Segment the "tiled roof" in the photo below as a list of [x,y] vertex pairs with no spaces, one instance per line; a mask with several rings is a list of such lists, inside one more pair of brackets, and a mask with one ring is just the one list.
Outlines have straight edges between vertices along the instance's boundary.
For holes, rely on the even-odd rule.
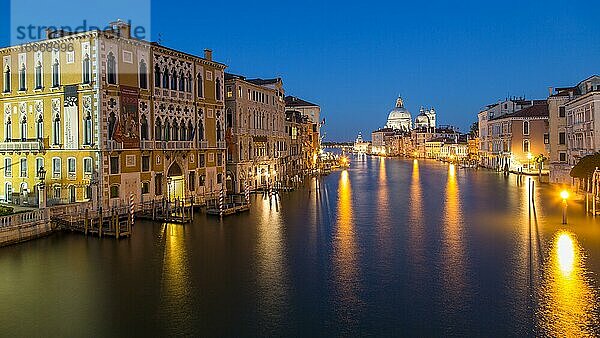
[[513,113],[504,115],[491,119],[492,120],[496,120],[513,118],[518,117],[549,117],[549,111],[547,102],[544,100],[536,100],[533,105],[520,110]]
[[246,81],[257,85],[264,85],[275,84],[281,81],[281,78],[266,79],[262,79],[259,78],[255,79],[249,79]]
[[313,106],[318,107],[318,105],[309,102],[299,98],[292,96],[286,96],[285,99],[285,103],[287,107],[296,107],[309,106]]

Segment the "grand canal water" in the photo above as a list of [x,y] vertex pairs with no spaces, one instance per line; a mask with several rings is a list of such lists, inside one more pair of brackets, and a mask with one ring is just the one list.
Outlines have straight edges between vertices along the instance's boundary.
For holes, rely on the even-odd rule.
[[466,170],[435,162],[363,157],[354,159],[350,170],[334,173],[297,191],[280,195],[279,207],[258,195],[253,197],[253,209],[247,214],[226,218],[223,223],[200,214],[193,224],[185,225],[138,222],[131,239],[121,240],[90,238],[68,233],[0,249],[0,336],[40,336],[216,335],[221,336],[258,335],[415,335],[426,336],[471,335],[484,336],[599,335],[600,225],[572,201],[569,206],[569,225],[561,226],[561,201],[555,188],[535,184],[535,206],[530,206],[527,184],[518,185],[515,177],[482,170]]

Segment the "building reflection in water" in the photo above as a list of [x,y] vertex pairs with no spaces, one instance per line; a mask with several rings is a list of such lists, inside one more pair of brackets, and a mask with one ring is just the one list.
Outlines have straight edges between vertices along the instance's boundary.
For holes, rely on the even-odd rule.
[[358,270],[357,266],[358,262],[353,213],[351,184],[348,171],[344,170],[340,175],[338,187],[338,205],[336,231],[334,241],[334,268],[336,287],[341,298],[338,300],[338,304],[344,304],[344,308],[337,310],[342,320],[348,324],[352,319],[352,313],[356,311],[359,305],[358,293],[360,287],[358,279]]
[[413,162],[411,183],[410,192],[410,203],[409,220],[408,224],[409,228],[409,236],[408,247],[411,258],[416,264],[422,268],[425,268],[419,264],[424,261],[424,249],[423,244],[424,240],[423,236],[424,226],[424,219],[422,193],[420,178],[419,163],[417,159],[414,159]]
[[443,240],[442,263],[444,274],[444,286],[447,296],[445,299],[453,303],[448,306],[454,306],[460,303],[461,297],[464,293],[465,281],[464,250],[461,203],[457,178],[456,168],[454,164],[449,164],[445,193],[444,208],[442,216],[443,220]]
[[584,336],[597,336],[598,323],[596,316],[598,310],[597,301],[597,294],[593,288],[584,264],[585,257],[574,235],[567,231],[561,230],[554,237],[550,254],[546,263],[540,294],[541,302],[538,314],[539,326],[545,336],[577,337]]
[[393,222],[391,218],[391,208],[389,204],[389,192],[388,185],[391,183],[387,181],[386,157],[379,157],[378,191],[376,203],[376,210],[379,221],[375,223],[376,228],[379,253],[382,258],[379,262],[382,264],[388,264],[390,255],[391,255],[393,237],[391,235],[391,226]]
[[285,313],[284,309],[287,302],[288,287],[286,283],[288,272],[285,267],[284,239],[283,234],[281,214],[275,207],[273,198],[270,205],[269,199],[256,199],[260,205],[260,212],[261,218],[258,224],[257,257],[258,263],[257,280],[258,284],[261,289],[258,309],[262,312],[262,318],[265,318],[267,325],[276,327],[281,324],[281,320]]
[[187,292],[191,289],[190,281],[190,266],[186,248],[185,233],[185,227],[179,224],[164,223],[162,226],[162,240],[164,244],[163,263],[163,269],[161,279],[161,303],[160,310],[161,316],[165,321],[165,328],[173,328],[174,332],[180,332],[190,325],[190,321],[179,314],[186,314],[193,313],[191,306],[191,301]]

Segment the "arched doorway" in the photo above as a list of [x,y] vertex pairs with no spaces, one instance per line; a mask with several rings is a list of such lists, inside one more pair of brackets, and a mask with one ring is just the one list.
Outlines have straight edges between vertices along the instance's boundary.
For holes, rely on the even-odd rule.
[[183,172],[180,166],[177,162],[173,162],[169,168],[167,175],[167,194],[169,201],[173,201],[185,198],[185,185]]

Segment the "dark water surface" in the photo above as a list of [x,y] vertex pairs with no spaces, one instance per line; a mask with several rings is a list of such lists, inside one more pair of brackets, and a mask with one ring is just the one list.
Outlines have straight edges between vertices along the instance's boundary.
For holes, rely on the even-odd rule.
[[600,224],[573,202],[569,203],[569,226],[561,226],[561,202],[556,187],[535,187],[535,208],[530,210],[527,185],[517,186],[515,177],[484,171],[463,170],[438,162],[371,158],[355,158],[349,171],[335,172],[321,180],[319,191],[314,180],[303,190],[281,195],[279,209],[259,195],[253,196],[253,209],[247,214],[226,218],[223,222],[198,214],[193,224],[185,225],[137,222],[132,238],[118,241],[65,233],[27,243],[0,249],[0,336],[78,336],[189,335],[222,336],[409,335],[432,336],[463,335],[487,336],[598,335],[598,301],[600,262]]

